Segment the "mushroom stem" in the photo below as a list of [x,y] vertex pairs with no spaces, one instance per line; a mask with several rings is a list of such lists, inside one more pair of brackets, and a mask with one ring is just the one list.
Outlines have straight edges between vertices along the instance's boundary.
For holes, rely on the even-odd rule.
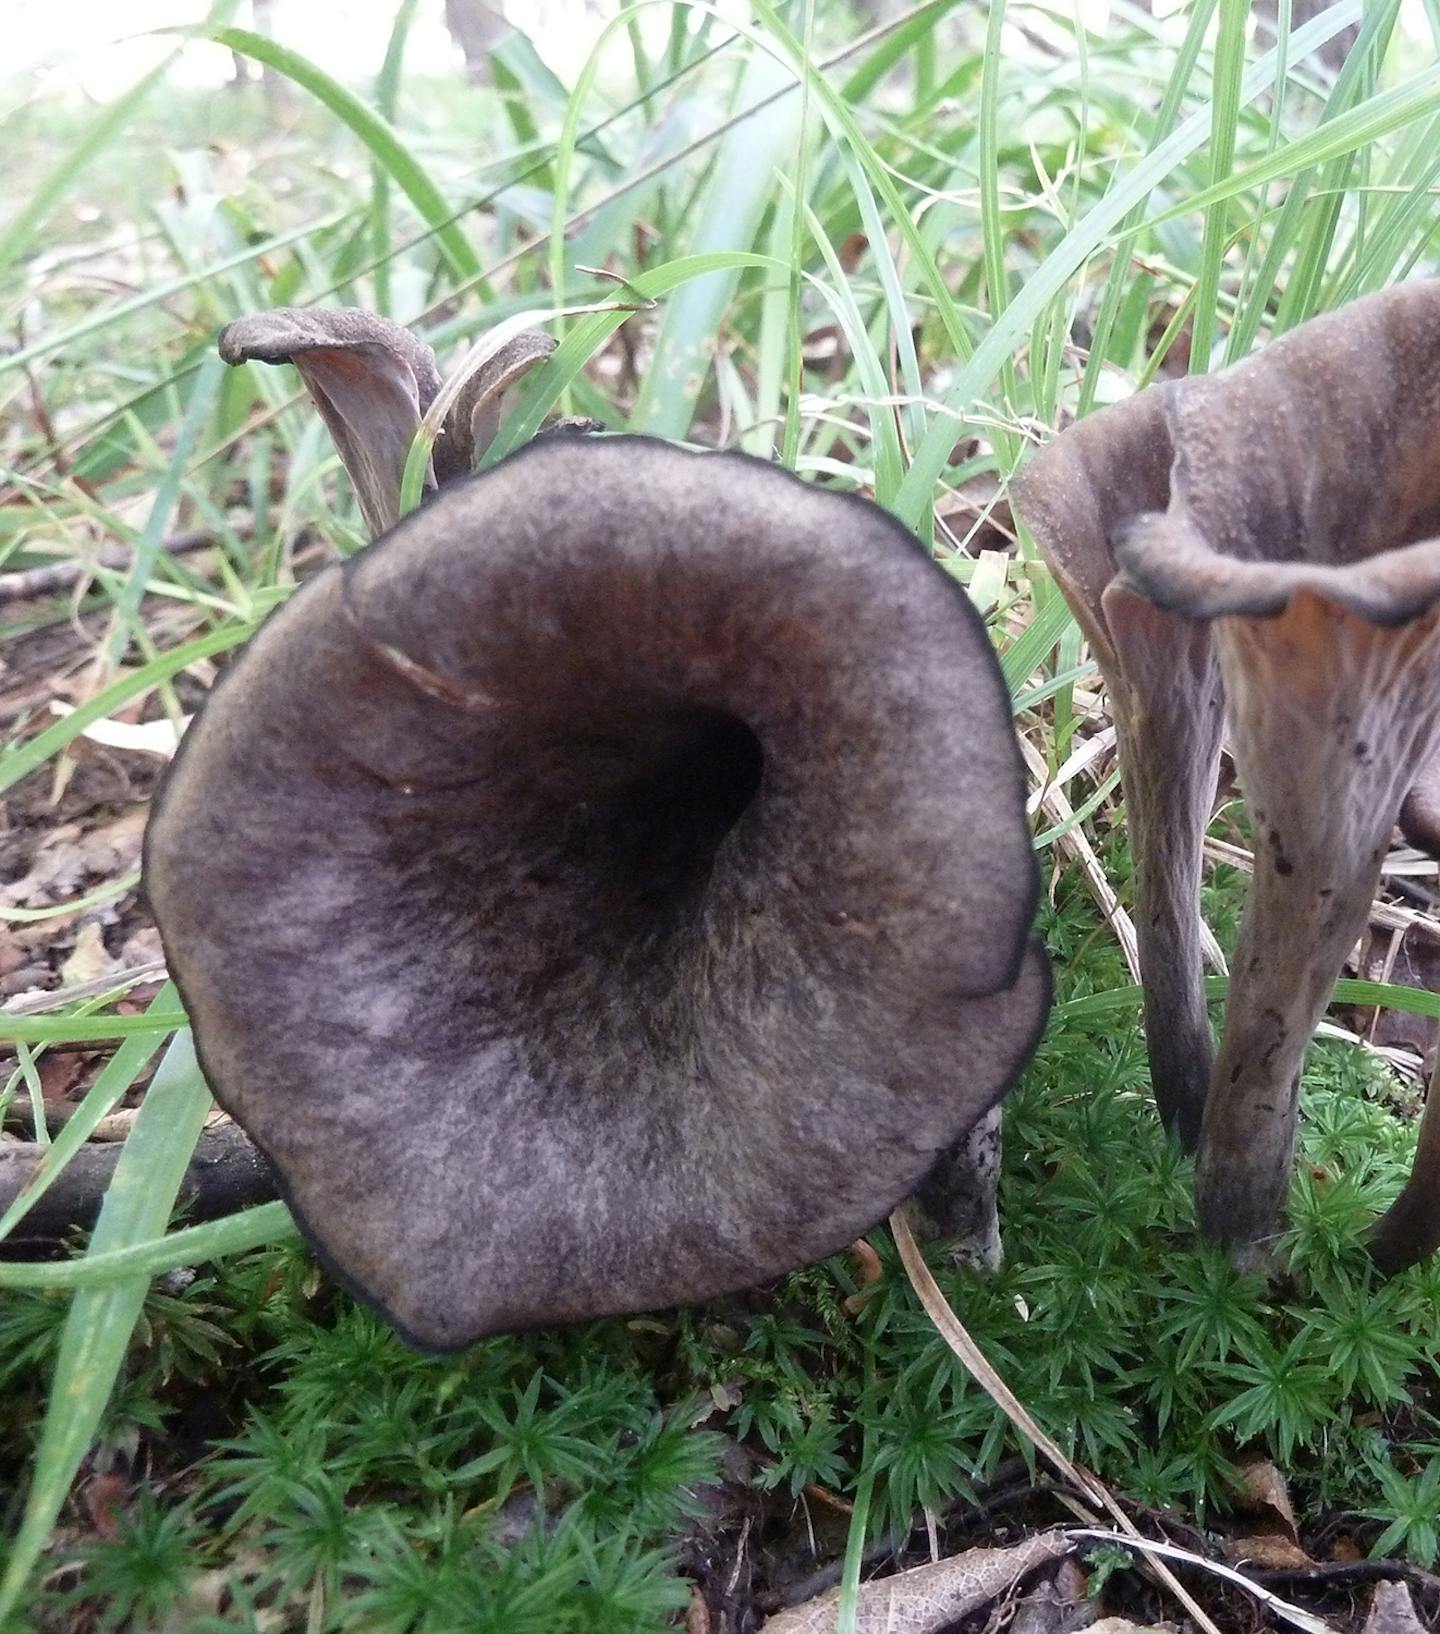
[[1382,1273],[1393,1275],[1419,1262],[1440,1247],[1440,1061],[1438,1061],[1427,1092],[1412,1174],[1396,1200],[1375,1224],[1368,1240],[1369,1252]]
[[909,1203],[913,1228],[926,1239],[945,1239],[950,1260],[986,1273],[1000,1270],[1004,1260],[998,1210],[998,1187],[1002,1147],[1002,1113],[998,1104],[983,1117],[966,1136],[941,1155]]
[[1161,1118],[1189,1150],[1198,1141],[1212,1049],[1204,996],[1198,899],[1203,842],[1216,784],[1223,712],[1218,663],[1209,631],[1167,611],[1119,580],[1111,536],[1135,515],[1166,508],[1174,455],[1165,412],[1173,388],[1167,386],[1139,394],[1074,425],[1041,452],[1017,481],[1014,497],[1102,669],[1118,731],[1135,876],[1135,913],[1152,1084]]
[[1378,626],[1315,593],[1301,590],[1276,618],[1222,617],[1215,626],[1231,716],[1232,744],[1254,821],[1255,873],[1235,956],[1223,1039],[1204,1119],[1197,1178],[1197,1209],[1206,1233],[1240,1244],[1255,1243],[1273,1232],[1285,1200],[1293,1154],[1299,1076],[1308,1042],[1346,957],[1365,925],[1389,835],[1415,769],[1435,751],[1440,703],[1435,654],[1436,612],[1395,630]]
[[1104,611],[1125,684],[1112,686],[1135,874],[1135,921],[1144,981],[1144,1019],[1153,1090],[1163,1123],[1192,1151],[1198,1143],[1207,1094],[1212,1048],[1204,991],[1198,901],[1204,836],[1215,794],[1222,727],[1222,703],[1218,668],[1209,631],[1166,613],[1118,582],[1104,593]]

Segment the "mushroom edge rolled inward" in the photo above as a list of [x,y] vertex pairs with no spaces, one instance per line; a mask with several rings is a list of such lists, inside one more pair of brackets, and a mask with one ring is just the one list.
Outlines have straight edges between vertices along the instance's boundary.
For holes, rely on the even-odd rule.
[[739,454],[700,455],[629,437],[542,441],[440,494],[375,546],[305,584],[232,665],[187,736],[159,798],[146,847],[148,889],[212,1088],[274,1164],[298,1218],[330,1267],[419,1344],[448,1349],[494,1331],[668,1305],[752,1285],[842,1246],[913,1190],[1005,1091],[1035,1047],[1049,1006],[1048,966],[1028,940],[1038,887],[1008,698],[981,620],[893,517]]

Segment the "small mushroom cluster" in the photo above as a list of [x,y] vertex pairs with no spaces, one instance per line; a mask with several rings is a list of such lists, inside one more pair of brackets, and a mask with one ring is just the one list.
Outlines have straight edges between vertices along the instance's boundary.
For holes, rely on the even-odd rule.
[[[1033,1051],[1049,1007],[1048,963],[1029,935],[1038,886],[1008,696],[982,623],[963,592],[888,513],[739,454],[694,454],[646,437],[546,436],[471,480],[448,480],[475,452],[492,392],[436,447],[436,494],[369,548],[306,581],[221,678],[168,773],[147,837],[147,887],[212,1090],[272,1162],[297,1218],[329,1267],[419,1344],[448,1349],[494,1331],[667,1305],[746,1287],[841,1247],[929,1179],[953,1177],[956,1145],[994,1105]],[[221,344],[230,360],[294,361],[321,408],[376,533],[394,522],[406,448],[439,379],[426,347],[363,313],[271,313],[231,326]]]
[[[1394,824],[1434,852],[1440,839],[1440,283],[1416,281],[1313,320],[1231,369],[1153,387],[1070,427],[1028,466],[1016,500],[1101,664],[1116,717],[1125,779],[1152,1079],[1161,1115],[1188,1147],[1198,1146],[1197,1205],[1204,1230],[1248,1249],[1274,1232],[1289,1186],[1303,1055],[1346,957],[1364,929]],[[1198,894],[1202,843],[1216,788],[1222,727],[1232,749],[1254,825],[1255,870],[1233,963],[1222,1041],[1213,1065],[1202,978]],[[1413,1180],[1374,1232],[1371,1253],[1390,1271],[1440,1247],[1440,1094],[1431,1091]]]

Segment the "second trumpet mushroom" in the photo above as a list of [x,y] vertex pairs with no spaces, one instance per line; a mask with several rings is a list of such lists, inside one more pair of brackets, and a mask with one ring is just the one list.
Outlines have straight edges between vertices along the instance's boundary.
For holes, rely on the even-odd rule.
[[[1440,533],[1440,284],[1407,284],[1306,324],[1239,366],[1149,389],[1068,429],[1034,460],[1017,485],[1018,504],[1097,655],[1111,695],[1124,767],[1152,1077],[1161,1114],[1199,1154],[1196,1199],[1207,1232],[1248,1246],[1275,1230],[1292,1166],[1299,1075],[1309,1038],[1364,921],[1394,823],[1432,850],[1440,838]],[[1197,898],[1203,840],[1215,786],[1223,713],[1253,818],[1257,864],[1232,973],[1221,1052],[1213,1067],[1201,976]],[[1414,1181],[1375,1234],[1376,1257],[1393,1269],[1440,1244],[1440,1121],[1432,1107]]]
[[[351,308],[275,308],[234,320],[220,335],[219,350],[226,363],[294,364],[322,417],[354,487],[372,539],[398,520],[402,476],[413,439],[443,383],[432,349],[403,326],[363,310]],[[497,432],[504,392],[554,349],[553,338],[537,331],[525,331],[509,340],[468,379],[445,419],[425,484],[429,489],[471,471]]]
[[1118,735],[1135,878],[1134,913],[1144,988],[1144,1017],[1153,1089],[1162,1119],[1189,1150],[1199,1139],[1209,1080],[1211,1040],[1204,993],[1199,898],[1204,834],[1216,788],[1222,725],[1219,669],[1207,631],[1154,604],[1119,579],[1110,537],[1129,517],[1167,505],[1173,452],[1166,410],[1171,388],[1162,386],[1116,404],[1075,424],[1030,462],[1013,488],[1014,503],[1045,556],[1104,673]]
[[[1211,633],[1223,675],[1229,736],[1252,819],[1256,865],[1235,956],[1223,1036],[1205,1112],[1197,1179],[1200,1222],[1209,1233],[1247,1245],[1273,1232],[1285,1199],[1292,1161],[1299,1079],[1306,1048],[1347,956],[1364,928],[1386,850],[1407,795],[1440,750],[1440,395],[1440,285],[1419,282],[1314,320],[1243,364],[1172,393],[1168,407],[1175,457],[1168,508],[1130,520],[1113,540],[1125,583],[1156,605]],[[1408,1249],[1391,1242],[1390,1263],[1427,1253],[1440,1237],[1436,1224],[1414,1223]]]

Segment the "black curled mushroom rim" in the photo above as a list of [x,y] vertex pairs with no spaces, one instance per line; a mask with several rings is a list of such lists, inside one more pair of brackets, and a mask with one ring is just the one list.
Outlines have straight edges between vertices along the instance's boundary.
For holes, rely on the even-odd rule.
[[298,1221],[329,1267],[415,1343],[448,1350],[493,1332],[661,1307],[749,1287],[840,1248],[936,1174],[1030,1058],[1049,1010],[1049,967],[1030,937],[1038,886],[1010,703],[985,631],[963,591],[889,514],[741,454],[694,454],[646,437],[543,437],[479,476],[448,483],[376,544],[306,581],[221,678],[166,776],[146,842],[147,886],[211,1089],[272,1162]]
[[[1202,1228],[1249,1251],[1276,1231],[1292,1168],[1299,1078],[1307,1045],[1349,952],[1364,929],[1394,825],[1435,852],[1440,703],[1440,284],[1415,281],[1309,322],[1236,367],[1149,390],[1066,431],[1036,463],[1020,505],[1092,639],[1114,693],[1129,792],[1152,1070],[1159,1105],[1198,1149],[1197,1204]],[[1198,859],[1216,782],[1222,696],[1226,730],[1250,812],[1256,862],[1233,964],[1220,1052],[1211,1069],[1196,943]],[[1413,1179],[1373,1233],[1370,1248],[1383,1270],[1395,1271],[1440,1247],[1440,1093],[1431,1087]],[[1115,609],[1123,609],[1124,640],[1114,640]],[[1137,654],[1129,629],[1149,631]]]

